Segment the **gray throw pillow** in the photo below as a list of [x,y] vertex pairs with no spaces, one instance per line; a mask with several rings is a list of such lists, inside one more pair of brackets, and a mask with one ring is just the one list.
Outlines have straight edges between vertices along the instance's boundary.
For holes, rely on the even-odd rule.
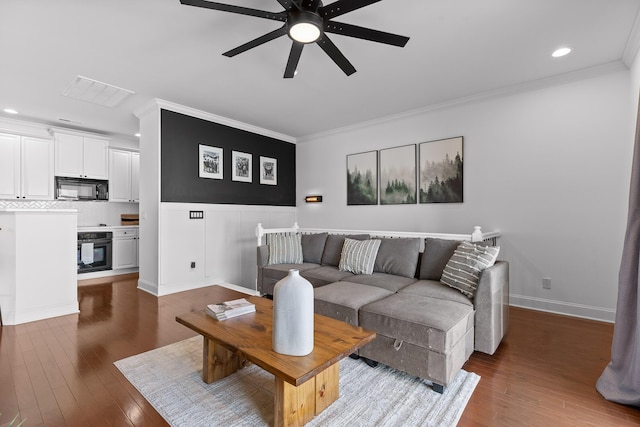
[[302,264],[303,260],[301,241],[301,235],[296,233],[275,233],[268,236],[269,254],[269,264]]
[[381,243],[376,260],[375,259],[374,271],[384,273],[413,278],[415,277],[420,253],[420,238],[381,238]]
[[356,274],[365,274],[369,275],[373,273],[374,263],[381,243],[379,239],[365,240],[357,240],[346,238],[344,242],[339,265],[339,270],[346,271]]
[[370,239],[370,235],[366,234],[354,235],[347,235],[329,234],[325,244],[321,262],[321,265],[338,266],[340,261],[342,249],[345,238],[348,238],[356,240],[366,240]]
[[444,269],[447,263],[454,253],[456,249],[461,242],[456,240],[449,240],[434,238],[426,238],[425,243],[425,249],[422,256],[419,277],[420,279],[431,280],[440,280]]
[[464,241],[458,246],[453,255],[446,265],[442,275],[441,282],[446,285],[458,290],[471,299],[474,298],[479,282],[481,272],[485,269],[492,266],[495,262],[500,249],[499,245],[495,247],[474,244],[469,242]]
[[306,262],[320,264],[321,262],[326,240],[327,240],[328,233],[302,234],[302,241],[303,261]]

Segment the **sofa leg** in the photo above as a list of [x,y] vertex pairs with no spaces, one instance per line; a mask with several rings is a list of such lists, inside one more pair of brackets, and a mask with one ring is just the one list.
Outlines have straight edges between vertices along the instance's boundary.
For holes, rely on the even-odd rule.
[[374,368],[378,366],[378,362],[367,358],[362,358],[368,366]]
[[360,356],[359,355],[355,353],[351,353],[349,356],[349,358],[356,360],[360,359]]
[[433,383],[432,388],[434,391],[440,394],[442,394],[444,391],[444,386],[436,383]]

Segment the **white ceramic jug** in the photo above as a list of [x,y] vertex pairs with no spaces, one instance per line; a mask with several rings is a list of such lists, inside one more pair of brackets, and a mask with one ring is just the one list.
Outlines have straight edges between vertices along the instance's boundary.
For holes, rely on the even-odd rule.
[[275,352],[282,354],[296,356],[305,356],[312,352],[314,347],[314,293],[312,284],[302,277],[297,269],[291,269],[286,277],[276,283],[273,293],[273,326],[272,345]]

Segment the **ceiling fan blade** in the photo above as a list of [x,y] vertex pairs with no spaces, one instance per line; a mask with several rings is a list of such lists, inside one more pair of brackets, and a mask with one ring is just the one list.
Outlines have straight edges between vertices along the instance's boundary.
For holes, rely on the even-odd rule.
[[180,0],[181,4],[186,5],[222,11],[251,16],[273,20],[282,21],[282,22],[286,21],[287,16],[287,12],[272,12],[237,6],[202,0]]
[[303,43],[293,42],[292,46],[286,67],[285,72],[283,78],[293,78],[295,74],[297,67],[304,45]]
[[339,0],[326,6],[321,7],[319,10],[320,16],[326,20],[339,16],[358,9],[380,1],[382,0]]
[[324,34],[321,39],[316,42],[335,63],[341,68],[344,73],[348,76],[356,72],[356,70],[353,66],[347,59],[340,51],[334,43]]
[[233,49],[229,51],[223,53],[223,55],[228,57],[232,57],[253,48],[272,40],[281,36],[287,34],[286,24],[280,28],[273,31],[257,38]]
[[332,21],[325,23],[324,31],[330,33],[342,35],[396,46],[400,47],[404,47],[410,38],[394,34],[353,25]]
[[277,1],[285,10],[289,11],[293,9],[294,8],[298,10],[300,10],[300,8],[296,1],[292,0],[277,0]]
[[318,7],[320,3],[320,0],[302,0],[302,2],[301,6],[302,10],[306,10],[317,11]]

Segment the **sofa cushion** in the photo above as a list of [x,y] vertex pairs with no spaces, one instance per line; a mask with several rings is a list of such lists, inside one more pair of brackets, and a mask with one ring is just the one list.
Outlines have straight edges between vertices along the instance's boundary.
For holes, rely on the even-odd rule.
[[383,298],[394,293],[382,288],[373,287],[361,284],[341,281],[319,287],[314,289],[314,309],[316,313],[349,323],[358,327],[358,311],[361,306]]
[[375,259],[374,271],[408,277],[415,278],[420,251],[420,238],[380,238],[381,243],[376,260]]
[[363,306],[359,309],[359,326],[375,331],[379,334],[396,338],[399,344],[403,341],[442,353],[448,353],[474,326],[474,310],[472,306],[451,301],[405,293],[397,293]]
[[348,238],[356,240],[367,240],[371,238],[368,234],[350,235],[341,235],[329,234],[326,240],[322,257],[321,264],[338,267],[340,261],[342,249],[345,238]]
[[304,271],[301,271],[301,275],[309,281],[315,287],[322,286],[345,279],[355,277],[353,273],[341,271],[336,267],[330,266],[320,266],[320,267]]
[[442,275],[441,282],[453,288],[458,290],[470,298],[474,298],[481,272],[494,264],[501,247],[492,247],[465,242],[462,242],[455,251],[453,255],[446,265]]
[[381,243],[379,239],[367,240],[357,240],[346,238],[343,245],[340,262],[338,268],[342,271],[347,271],[356,274],[363,274],[368,275],[372,274],[377,254]]
[[303,262],[303,258],[301,240],[301,235],[296,233],[275,233],[268,236],[269,252],[269,264],[300,264]]
[[422,256],[419,275],[419,279],[436,280],[440,280],[444,269],[447,263],[454,253],[456,249],[461,242],[456,240],[449,240],[434,238],[425,238],[425,248]]
[[303,234],[301,238],[302,247],[303,255],[303,261],[313,263],[320,264],[322,257],[326,240],[329,233],[323,233]]
[[290,269],[295,269],[300,270],[301,274],[305,271],[321,267],[317,264],[309,263],[304,263],[302,264],[278,264],[270,265],[266,267],[262,270],[263,277],[272,279],[279,280],[287,276]]
[[401,289],[417,281],[417,279],[383,273],[377,273],[375,272],[371,275],[356,275],[348,279],[349,282],[362,284],[375,287],[386,289],[392,292],[396,292]]
[[473,306],[473,302],[466,296],[457,290],[441,283],[440,281],[430,280],[420,280],[399,290],[398,293],[406,293],[420,296],[424,296],[439,299],[448,300],[471,306]]

